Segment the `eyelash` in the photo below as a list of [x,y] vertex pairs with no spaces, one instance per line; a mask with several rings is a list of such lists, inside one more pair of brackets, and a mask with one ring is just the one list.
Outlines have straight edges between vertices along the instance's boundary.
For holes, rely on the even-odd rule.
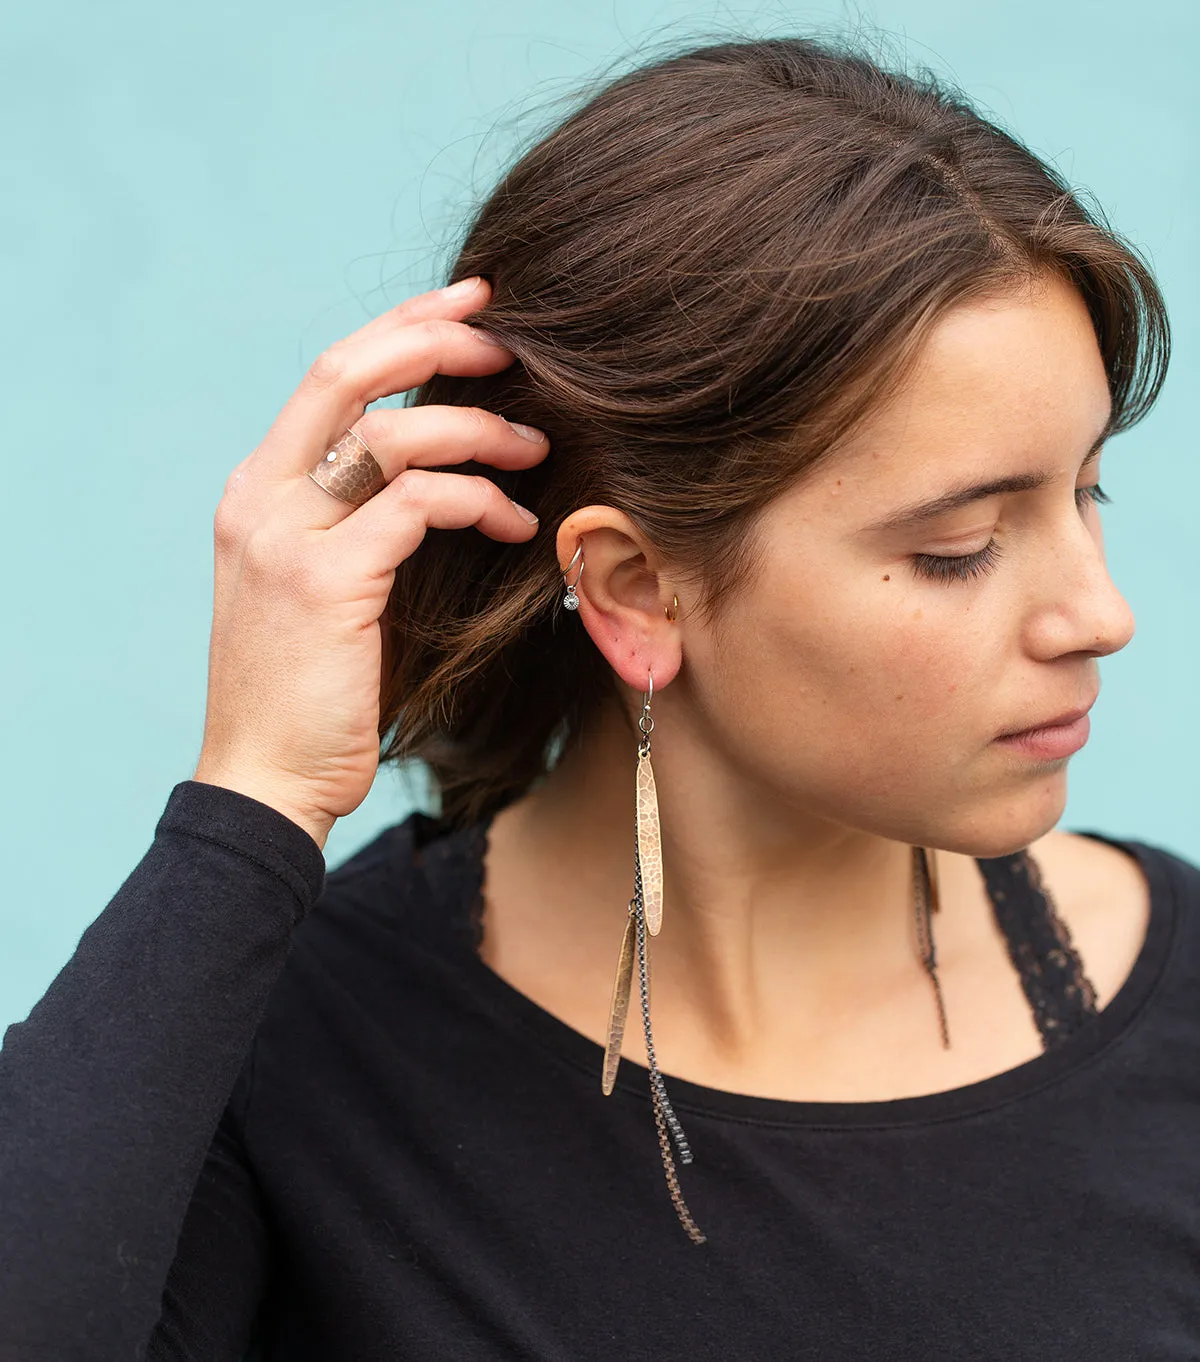
[[[992,569],[1000,554],[999,545],[993,540],[981,550],[968,555],[952,556],[917,554],[913,556],[914,569],[919,576],[941,582],[964,581],[981,576]],[[1081,512],[1088,501],[1097,504],[1108,504],[1112,500],[1097,483],[1076,489],[1076,501]]]

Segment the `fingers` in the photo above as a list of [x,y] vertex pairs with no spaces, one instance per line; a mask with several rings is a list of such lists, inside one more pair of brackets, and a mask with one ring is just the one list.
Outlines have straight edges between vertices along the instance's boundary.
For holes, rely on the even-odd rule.
[[546,435],[532,427],[511,423],[501,416],[481,408],[450,406],[428,406],[399,409],[377,408],[365,414],[353,427],[369,446],[388,480],[408,467],[426,467],[474,460],[487,462],[501,468],[525,467],[543,457],[550,447]]
[[369,404],[382,397],[415,388],[438,372],[461,376],[482,376],[500,371],[512,362],[512,352],[481,339],[479,333],[459,322],[437,319],[414,323],[356,342],[341,342],[319,356],[249,462],[251,474],[273,479],[295,477],[304,474],[351,424],[357,422]]
[[412,298],[333,345],[316,358],[261,443],[245,464],[252,477],[285,478],[305,472],[345,430],[361,416],[367,405],[381,397],[404,392],[428,380],[436,371],[461,376],[482,376],[500,371],[512,362],[513,355],[460,320],[487,303],[491,291],[486,281],[476,279]]
[[372,582],[388,575],[417,548],[428,528],[459,529],[473,526],[498,541],[515,543],[533,538],[539,526],[524,519],[518,507],[488,477],[444,473],[412,467],[401,472],[379,493],[322,536],[322,554],[329,553],[347,579]]
[[[431,406],[395,410],[379,408],[367,413],[352,427],[367,444],[389,482],[407,469],[469,462],[485,462],[504,469],[524,468],[541,461],[550,449],[545,433],[528,426],[514,425],[492,411],[469,407]],[[306,477],[292,481],[289,494],[301,508],[290,519],[303,522],[307,529],[329,528],[355,513],[356,507],[332,497]]]
[[379,333],[415,322],[448,317],[458,320],[483,307],[491,297],[490,284],[476,276],[441,289],[432,290],[407,299],[376,317],[345,339],[355,341],[367,339]]
[[[528,538],[533,531],[505,495],[488,479],[427,472],[439,465],[478,461],[504,468],[525,467],[544,458],[550,445],[542,432],[516,428],[497,414],[477,408],[446,406],[366,410],[378,398],[417,387],[438,372],[478,377],[503,370],[514,360],[511,351],[486,340],[459,319],[484,306],[491,292],[484,280],[471,281],[409,300],[319,355],[260,446],[231,473],[216,518],[217,539],[233,548],[246,537],[293,540],[297,534],[357,523],[340,537],[348,544],[382,520],[390,529],[377,539],[377,547],[396,553],[391,568],[422,538],[427,524],[449,528],[476,525],[485,533],[507,540]],[[348,427],[360,433],[383,470],[386,488],[358,509],[321,489],[306,475]],[[422,506],[436,519],[420,520]]]

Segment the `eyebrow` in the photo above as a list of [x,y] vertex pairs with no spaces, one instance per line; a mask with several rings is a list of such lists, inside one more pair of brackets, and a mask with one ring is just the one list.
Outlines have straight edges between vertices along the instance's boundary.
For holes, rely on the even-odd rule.
[[[865,532],[891,531],[916,527],[950,511],[997,494],[1038,490],[1054,480],[1054,474],[1044,472],[1020,474],[972,483],[953,488],[935,498],[908,505],[865,527]],[[1089,449],[1081,465],[1080,472],[1095,460],[1112,432],[1113,420],[1112,415]]]

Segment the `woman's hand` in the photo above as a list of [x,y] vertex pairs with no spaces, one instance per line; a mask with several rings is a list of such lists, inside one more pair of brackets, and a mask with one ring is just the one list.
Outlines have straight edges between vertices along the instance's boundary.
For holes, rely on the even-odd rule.
[[[195,780],[225,786],[269,804],[304,827],[322,848],[333,823],[362,804],[378,769],[382,642],[379,622],[398,566],[420,543],[427,528],[475,527],[500,542],[529,540],[537,526],[487,477],[441,476],[436,466],[474,460],[512,469],[538,463],[549,450],[545,436],[481,409],[446,406],[364,410],[370,402],[418,386],[437,372],[461,376],[484,376],[504,369],[515,357],[459,320],[483,307],[491,294],[487,282],[477,279],[410,299],[319,355],[257,449],[231,472],[215,515],[215,582],[205,729]],[[306,475],[349,426],[361,434],[383,469],[388,485],[358,509],[332,496]]]

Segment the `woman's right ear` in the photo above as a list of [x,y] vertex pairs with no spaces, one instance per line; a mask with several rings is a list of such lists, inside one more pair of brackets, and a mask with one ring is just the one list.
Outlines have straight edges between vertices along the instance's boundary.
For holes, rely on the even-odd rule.
[[656,569],[659,556],[626,515],[608,506],[589,506],[573,513],[559,527],[557,546],[560,564],[564,566],[564,591],[578,600],[574,608],[587,632],[619,677],[638,692],[647,690],[647,672],[653,672],[655,688],[664,686],[677,674],[682,658],[680,631],[668,618],[666,602],[671,603],[674,593],[665,589]]

